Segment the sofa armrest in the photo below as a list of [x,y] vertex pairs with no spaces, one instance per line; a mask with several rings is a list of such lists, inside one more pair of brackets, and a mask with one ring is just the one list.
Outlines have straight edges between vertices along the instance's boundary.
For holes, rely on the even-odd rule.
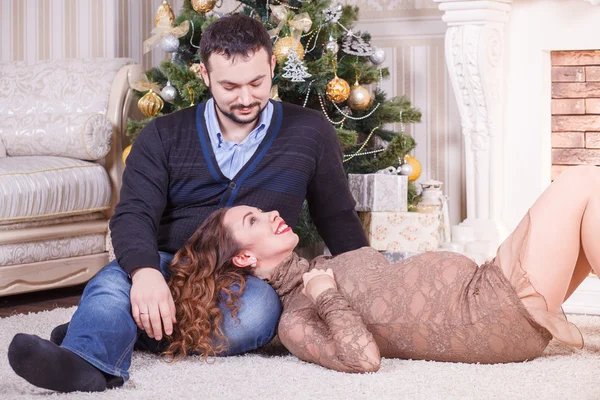
[[122,160],[123,149],[130,143],[126,133],[127,120],[132,111],[131,104],[136,100],[132,89],[131,84],[139,80],[144,73],[143,67],[139,64],[125,65],[119,70],[113,82],[109,99],[106,115],[111,122],[114,129],[111,149],[104,159],[104,165],[108,173],[112,187],[111,207],[106,212],[107,218],[110,218],[113,214],[120,197],[120,191],[122,184],[122,176],[124,168]]

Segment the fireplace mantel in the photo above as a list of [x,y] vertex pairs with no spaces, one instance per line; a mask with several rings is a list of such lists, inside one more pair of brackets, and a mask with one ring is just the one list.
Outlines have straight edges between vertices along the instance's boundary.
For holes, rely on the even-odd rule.
[[511,8],[511,0],[493,1],[452,1],[438,0],[440,10],[445,12],[443,19],[448,25],[446,36],[446,62],[457,101],[461,119],[462,132],[464,137],[466,158],[465,162],[467,190],[467,219],[460,225],[472,227],[476,238],[475,243],[468,243],[466,253],[478,253],[477,257],[489,258],[493,256],[493,252],[506,233],[501,216],[501,203],[492,195],[502,188],[502,172],[500,164],[503,130],[505,62],[505,26],[508,21]]
[[446,62],[460,112],[463,135],[465,140],[467,192],[467,217],[463,224],[476,227],[478,240],[492,240],[495,248],[517,224],[529,207],[551,181],[551,83],[550,50],[579,50],[600,49],[600,36],[597,32],[597,25],[600,20],[600,7],[583,0],[435,0],[444,14],[442,18],[448,25],[446,35]]
[[554,50],[583,50],[600,49],[600,36],[597,31],[600,14],[600,7],[587,0],[435,0],[444,14],[442,18],[447,24],[445,43],[446,62],[461,116],[461,124],[465,145],[465,161],[467,196],[467,218],[460,224],[474,229],[476,241],[471,243],[471,252],[479,252],[480,257],[490,259],[499,244],[518,223],[531,205],[551,181],[551,73],[550,52]]

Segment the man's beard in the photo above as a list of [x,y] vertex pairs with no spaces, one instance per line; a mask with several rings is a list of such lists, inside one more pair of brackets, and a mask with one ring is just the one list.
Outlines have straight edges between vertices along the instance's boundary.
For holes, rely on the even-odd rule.
[[[266,106],[260,108],[261,104],[258,102],[251,103],[250,105],[246,106],[239,105],[232,108],[231,112],[227,112],[220,107],[215,99],[214,103],[221,113],[228,118],[234,122],[240,124],[250,124],[256,121]],[[259,111],[257,112],[255,116],[248,120],[238,118],[233,112],[235,109],[250,108],[254,107],[259,107]]]

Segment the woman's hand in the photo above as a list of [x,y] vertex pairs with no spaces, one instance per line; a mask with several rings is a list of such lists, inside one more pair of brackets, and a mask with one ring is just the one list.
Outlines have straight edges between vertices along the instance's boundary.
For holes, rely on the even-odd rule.
[[332,270],[330,269],[324,270],[314,269],[304,274],[303,275],[303,280],[304,286],[302,293],[310,299],[313,304],[316,303],[316,300],[320,294],[329,289],[337,289],[337,287]]

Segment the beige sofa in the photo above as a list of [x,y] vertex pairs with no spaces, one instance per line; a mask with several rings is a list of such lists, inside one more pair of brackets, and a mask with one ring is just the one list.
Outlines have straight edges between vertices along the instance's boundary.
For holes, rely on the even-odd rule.
[[32,64],[20,62],[0,64],[0,138],[0,296],[74,285],[87,281],[109,261],[107,238],[108,222],[118,201],[123,167],[121,157],[126,141],[124,137],[127,116],[133,99],[130,84],[140,77],[144,70],[129,59],[80,59],[44,61]]

